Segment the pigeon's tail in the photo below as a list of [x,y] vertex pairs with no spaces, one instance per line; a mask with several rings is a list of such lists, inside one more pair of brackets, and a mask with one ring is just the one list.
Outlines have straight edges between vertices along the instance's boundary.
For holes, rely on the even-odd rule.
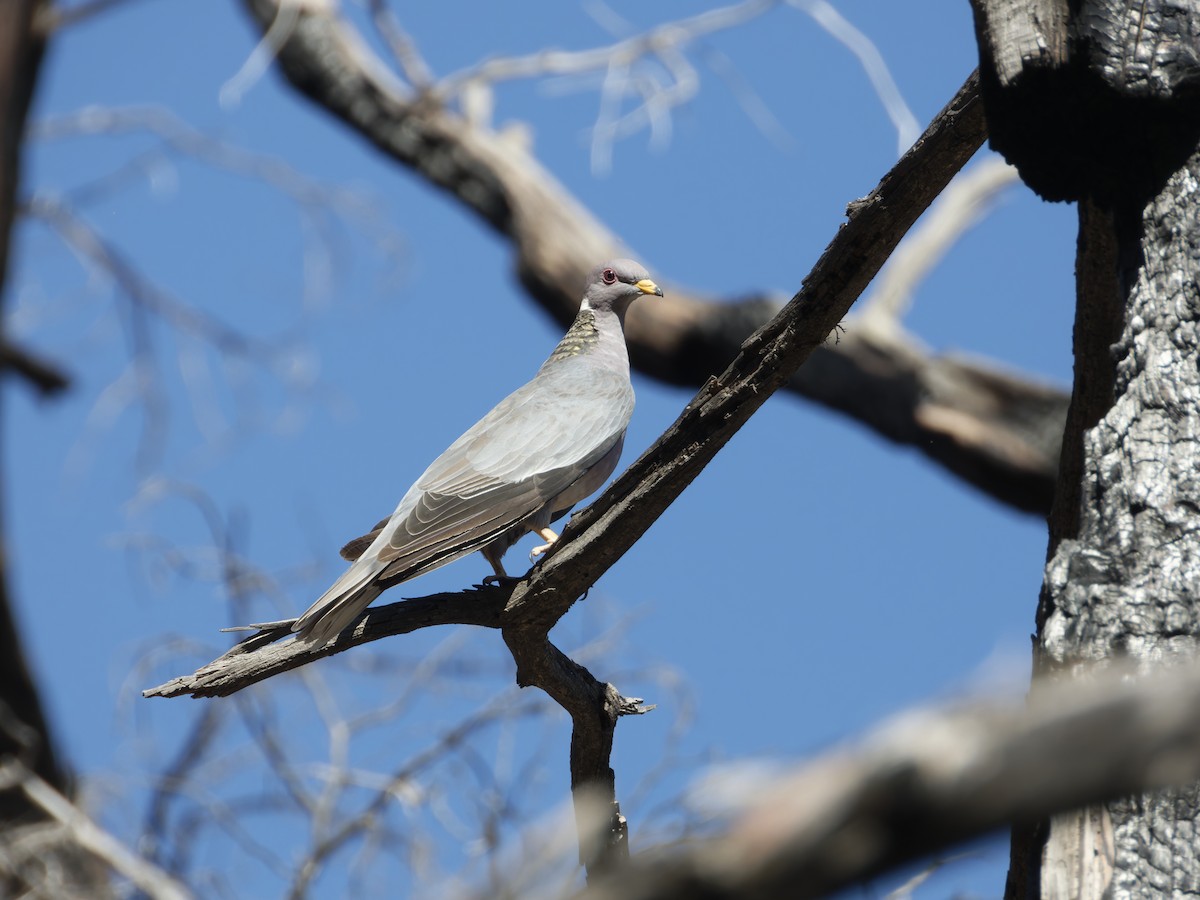
[[300,642],[320,647],[332,640],[357,619],[364,609],[380,595],[381,591],[374,579],[377,574],[373,567],[362,566],[362,572],[355,572],[360,566],[354,566],[296,620],[292,627]]

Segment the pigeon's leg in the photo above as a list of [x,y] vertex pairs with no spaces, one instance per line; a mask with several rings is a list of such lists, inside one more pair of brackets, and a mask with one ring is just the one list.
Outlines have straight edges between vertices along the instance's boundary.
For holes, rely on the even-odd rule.
[[507,574],[502,563],[502,551],[499,551],[490,544],[481,549],[482,554],[494,570],[494,575],[486,576],[483,580],[484,586],[492,583],[503,584],[508,581],[518,581]]
[[559,537],[553,530],[548,527],[543,527],[536,530],[536,533],[540,535],[547,543],[533,548],[530,553],[530,560],[533,561],[539,556],[543,554],[547,551],[558,541]]

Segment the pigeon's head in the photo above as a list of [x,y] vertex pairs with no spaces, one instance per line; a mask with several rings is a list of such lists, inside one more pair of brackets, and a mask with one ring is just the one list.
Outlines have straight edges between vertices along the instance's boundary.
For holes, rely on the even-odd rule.
[[583,301],[584,307],[595,311],[612,310],[623,316],[631,301],[645,294],[662,296],[662,292],[639,263],[628,259],[617,259],[600,264],[590,271]]

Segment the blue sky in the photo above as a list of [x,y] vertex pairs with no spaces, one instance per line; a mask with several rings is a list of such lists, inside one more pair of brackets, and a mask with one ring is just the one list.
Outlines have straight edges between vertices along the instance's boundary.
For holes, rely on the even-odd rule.
[[[7,311],[12,332],[68,367],[76,381],[67,397],[45,404],[11,381],[6,387],[7,526],[19,616],[58,736],[95,812],[119,835],[134,839],[152,774],[163,766],[205,704],[140,700],[138,691],[199,664],[229,643],[217,630],[236,618],[222,589],[205,509],[230,529],[240,554],[278,582],[270,597],[252,591],[244,619],[299,612],[340,572],[336,548],[386,514],[428,462],[491,405],[531,376],[560,331],[516,289],[509,247],[453,202],[387,161],[285,89],[273,72],[251,84],[234,105],[219,99],[255,44],[250,24],[235,4],[143,2],[123,4],[57,38],[45,65],[34,121],[51,122],[89,107],[160,109],[224,144],[281,161],[361,212],[314,219],[277,187],[174,152],[147,132],[37,137],[28,154],[25,192],[64,197],[155,286],[274,348],[267,364],[232,361],[151,315],[146,326],[168,415],[158,444],[143,444],[144,413],[117,400],[133,334],[125,295],[38,221],[21,225]],[[613,762],[636,839],[707,762],[763,757],[793,761],[852,737],[891,712],[1024,674],[1045,545],[1045,523],[1001,507],[927,463],[850,422],[789,397],[773,398],[554,634],[567,651],[618,629],[591,671],[660,708],[619,725]],[[731,297],[760,288],[792,294],[842,220],[845,203],[868,192],[897,157],[897,135],[856,59],[804,14],[786,6],[705,43],[729,59],[788,136],[775,141],[757,130],[727,82],[702,65],[699,96],[674,113],[670,141],[656,147],[643,131],[616,144],[609,172],[592,171],[587,135],[598,105],[595,89],[579,84],[516,83],[497,90],[495,120],[528,122],[540,161],[634,250],[656,278]],[[1074,212],[1015,188],[922,284],[905,324],[932,347],[978,354],[1061,385],[1069,382]],[[406,636],[319,666],[348,708],[380,702],[404,685],[406,668],[438,646],[450,661],[481,661],[488,672],[434,697],[416,697],[399,730],[363,742],[358,761],[386,769],[513,679],[497,634],[466,630]],[[489,56],[597,46],[611,38],[578,3],[529,2],[517,13],[465,0],[398,10],[439,76]],[[876,45],[922,127],[976,65],[968,4],[939,2],[914,15],[905,4],[865,0],[837,6]],[[480,738],[480,758],[542,754],[527,812],[537,815],[565,798],[567,720],[554,712]],[[1007,850],[999,838],[937,875],[924,894],[1001,895]],[[635,376],[639,404],[625,444],[628,463],[671,422],[692,394]],[[296,679],[263,688],[285,710],[288,745],[319,762],[326,739]],[[474,556],[393,592],[395,598],[463,588],[488,572]],[[693,4],[611,4],[639,28],[688,14]],[[239,870],[256,897],[281,893],[279,878],[242,859]],[[462,842],[433,829],[441,870],[456,872]],[[254,758],[231,729],[227,760]],[[335,897],[346,886],[333,871],[317,886]],[[75,191],[124,172],[98,195]],[[507,557],[517,570],[524,544]]]

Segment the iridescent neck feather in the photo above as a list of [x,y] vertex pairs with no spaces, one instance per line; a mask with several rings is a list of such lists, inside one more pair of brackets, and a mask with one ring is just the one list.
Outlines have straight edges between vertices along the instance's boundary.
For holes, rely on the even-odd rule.
[[581,309],[574,322],[566,334],[556,347],[550,356],[547,362],[555,362],[580,355],[596,345],[599,341],[600,335],[596,322],[596,313],[590,309]]

